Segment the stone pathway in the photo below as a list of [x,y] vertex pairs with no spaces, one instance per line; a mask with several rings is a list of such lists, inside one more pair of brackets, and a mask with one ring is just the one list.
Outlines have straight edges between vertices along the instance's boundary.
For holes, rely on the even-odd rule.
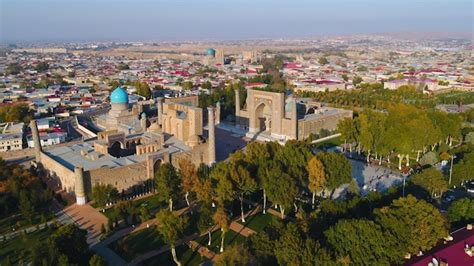
[[98,210],[89,205],[80,205],[74,204],[67,207],[63,210],[73,221],[79,225],[79,227],[88,231],[87,238],[87,243],[91,246],[98,243],[101,233],[101,227],[107,223],[107,218]]
[[[134,258],[128,265],[138,265],[144,261],[151,258],[159,255],[165,252],[170,251],[171,247],[168,245],[166,245],[162,247],[162,248],[151,251],[144,254],[142,254]],[[176,247],[177,247],[194,239],[198,237],[199,236],[196,232],[196,234],[191,235],[177,241],[176,243]],[[113,265],[115,266],[115,264],[110,264],[108,265]]]
[[245,237],[248,237],[256,232],[249,228],[235,221],[230,224],[230,229],[240,234]]
[[192,239],[189,243],[190,248],[197,251],[200,255],[205,257],[208,259],[212,260],[216,255],[213,251],[210,250],[206,247],[202,246],[197,242],[193,240]]
[[[147,228],[150,226],[156,225],[156,220],[154,218],[142,223],[135,227],[128,227],[117,231],[102,241],[95,243],[91,245],[91,249],[103,257],[108,263],[108,265],[127,265],[127,262],[108,247],[111,243],[129,234],[134,233]],[[135,258],[131,263],[135,265],[151,257],[147,257],[153,254],[157,255],[169,249],[169,247],[165,246],[160,249],[149,252],[150,253],[143,254]],[[189,210],[189,207],[186,207],[174,212],[180,215]]]

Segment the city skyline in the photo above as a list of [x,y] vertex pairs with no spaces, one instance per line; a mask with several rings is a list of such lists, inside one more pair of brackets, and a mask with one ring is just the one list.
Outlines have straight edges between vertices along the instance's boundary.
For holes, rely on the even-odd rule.
[[225,4],[214,0],[195,2],[186,0],[178,1],[161,1],[153,2],[148,0],[132,1],[123,0],[119,1],[104,0],[96,1],[21,0],[17,1],[1,0],[1,42],[44,41],[136,41],[215,40],[275,38],[289,38],[336,35],[400,32],[424,32],[467,33],[472,32],[472,2],[463,0],[449,1],[378,1],[368,0],[360,1],[338,0],[331,3],[319,1],[277,1],[261,0],[257,1],[239,0],[226,1]]

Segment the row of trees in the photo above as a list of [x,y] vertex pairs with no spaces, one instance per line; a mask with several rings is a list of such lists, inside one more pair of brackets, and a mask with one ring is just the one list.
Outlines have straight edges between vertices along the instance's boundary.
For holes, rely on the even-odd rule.
[[[59,265],[63,266],[70,265],[81,265],[102,266],[106,265],[105,261],[98,255],[94,255],[89,251],[86,239],[87,231],[80,228],[74,224],[69,224],[56,228],[56,226],[48,227],[48,237],[41,240],[33,236],[25,235],[21,236],[23,244],[22,251],[17,254],[12,254],[3,260],[2,265]],[[16,264],[14,258],[17,257]]]
[[402,160],[406,158],[406,164],[409,164],[410,155],[415,154],[417,163],[421,155],[433,149],[438,145],[445,143],[451,145],[454,138],[460,140],[461,136],[461,120],[460,116],[453,114],[447,114],[443,112],[435,110],[426,111],[415,107],[411,105],[399,104],[388,107],[386,112],[365,109],[354,119],[343,119],[338,125],[338,129],[351,152],[354,145],[360,151],[366,152],[368,161],[372,153],[381,164],[384,157],[389,161],[392,154],[397,154],[399,161],[399,170],[402,166]]
[[329,103],[338,106],[363,107],[377,109],[383,109],[395,103],[408,103],[423,107],[434,107],[437,102],[437,96],[426,95],[416,91],[415,86],[402,86],[396,90],[389,90],[384,88],[382,83],[375,83],[371,84],[367,83],[360,83],[363,81],[358,78],[353,78],[354,85],[356,85],[361,89],[353,90],[340,90],[328,92],[319,92],[315,93],[311,92],[300,92],[298,96],[311,97],[319,101]]
[[[333,190],[343,184],[351,182],[351,164],[342,154],[332,153],[319,153],[316,157],[312,154],[308,144],[300,141],[289,141],[283,146],[274,142],[264,144],[256,142],[250,143],[244,151],[238,151],[230,156],[227,161],[218,163],[210,168],[203,164],[197,168],[189,161],[183,160],[179,162],[179,171],[170,164],[162,164],[155,176],[156,188],[162,201],[168,202],[168,208],[159,212],[158,217],[159,224],[164,223],[159,229],[172,248],[179,234],[179,227],[172,228],[177,232],[168,232],[171,230],[166,225],[169,219],[173,220],[173,224],[181,224],[176,215],[172,213],[176,201],[186,202],[189,206],[194,200],[200,203],[201,213],[206,213],[205,217],[213,217],[211,221],[200,222],[210,235],[210,228],[212,224],[218,224],[222,230],[221,245],[221,251],[225,250],[223,246],[225,235],[229,228],[231,218],[229,214],[233,201],[238,200],[240,204],[240,214],[242,222],[245,222],[244,203],[246,198],[259,191],[263,191],[263,199],[264,213],[267,206],[267,200],[279,207],[283,219],[286,212],[293,207],[297,211],[300,207],[297,198],[310,190],[314,195],[327,189]],[[215,205],[215,212],[210,208]],[[164,218],[171,215],[173,218]]]
[[[328,204],[333,205],[348,204],[346,217],[341,217],[332,221],[328,217],[331,211],[324,207],[308,215],[301,210],[295,223],[287,221],[286,224],[281,222],[275,222],[258,234],[252,235],[244,248],[250,251],[249,261],[256,260],[263,264],[274,265],[316,265],[320,264],[329,265],[335,264],[376,265],[401,264],[406,254],[413,254],[431,249],[442,238],[448,235],[446,220],[437,209],[428,203],[410,196],[397,199],[366,214],[357,213],[357,205],[351,205],[352,200]],[[326,223],[324,227],[318,226],[321,222]],[[373,203],[377,204],[383,200],[379,199]],[[351,211],[358,214],[352,216]],[[360,200],[355,201],[361,204]]]

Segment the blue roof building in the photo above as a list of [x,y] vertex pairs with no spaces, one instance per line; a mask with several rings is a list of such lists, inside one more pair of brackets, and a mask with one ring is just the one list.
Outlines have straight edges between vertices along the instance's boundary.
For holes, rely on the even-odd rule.
[[118,87],[111,93],[110,98],[111,104],[128,104],[129,102],[128,94],[123,88],[119,87]]

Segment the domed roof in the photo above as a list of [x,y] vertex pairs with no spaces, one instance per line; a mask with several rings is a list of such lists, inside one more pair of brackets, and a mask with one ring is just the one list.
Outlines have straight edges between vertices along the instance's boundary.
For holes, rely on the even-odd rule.
[[214,56],[215,56],[216,51],[214,51],[216,50],[212,48],[208,48],[207,51],[207,55]]
[[110,100],[112,104],[128,104],[129,101],[127,92],[122,88],[121,87],[117,87],[111,94],[110,96]]

